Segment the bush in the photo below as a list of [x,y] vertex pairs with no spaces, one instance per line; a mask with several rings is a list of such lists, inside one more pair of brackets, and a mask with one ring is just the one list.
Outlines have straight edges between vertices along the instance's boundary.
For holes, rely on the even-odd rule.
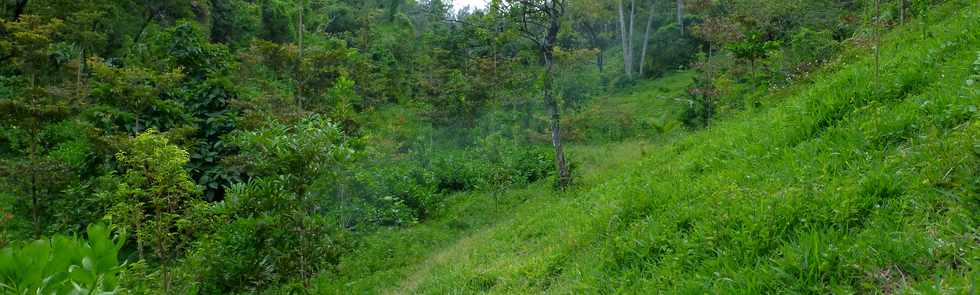
[[125,239],[112,239],[111,230],[101,225],[91,225],[87,228],[88,240],[63,236],[58,236],[21,245],[8,247],[0,251],[0,293],[11,294],[99,294],[119,291],[119,283],[120,266],[118,255]]
[[816,31],[806,28],[801,28],[797,33],[792,36],[789,46],[784,49],[783,72],[788,76],[793,76],[806,73],[827,62],[827,59],[834,55],[838,49],[838,45],[833,36],[832,32],[826,30]]
[[[179,272],[185,274],[195,281],[202,294],[257,291],[270,286],[288,282],[290,278],[300,277],[305,266],[306,275],[326,270],[336,264],[342,255],[353,248],[350,244],[349,233],[330,215],[298,216],[294,214],[274,213],[277,209],[268,206],[276,203],[275,190],[269,183],[254,182],[232,188],[229,196],[233,196],[234,202],[216,204],[213,216],[219,216],[215,223],[216,228],[213,233],[195,243],[194,250],[190,251]],[[302,223],[303,227],[297,227],[297,223]],[[189,281],[184,284],[194,283]]]

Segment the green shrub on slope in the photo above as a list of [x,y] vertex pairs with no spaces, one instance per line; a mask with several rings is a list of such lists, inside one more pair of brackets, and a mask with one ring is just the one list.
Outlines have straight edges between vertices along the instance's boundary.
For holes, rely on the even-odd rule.
[[118,255],[123,243],[123,239],[113,240],[110,229],[100,225],[92,225],[87,228],[88,240],[62,236],[58,236],[21,245],[16,245],[0,250],[0,293],[9,294],[112,294],[118,291],[118,277],[120,270]]

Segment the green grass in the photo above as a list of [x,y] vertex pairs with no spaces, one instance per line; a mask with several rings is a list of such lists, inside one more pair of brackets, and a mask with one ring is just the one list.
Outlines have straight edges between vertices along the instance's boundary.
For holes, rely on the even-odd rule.
[[434,220],[412,228],[385,231],[368,238],[362,250],[344,259],[337,272],[325,273],[317,283],[319,293],[397,293],[460,294],[485,292],[500,294],[551,293],[571,294],[596,293],[747,293],[977,293],[980,257],[980,90],[966,81],[979,74],[973,64],[980,62],[980,10],[969,0],[959,0],[934,9],[928,27],[914,22],[883,37],[881,83],[875,88],[870,50],[853,48],[827,70],[814,74],[806,85],[790,88],[771,98],[773,106],[736,115],[716,123],[709,130],[672,137],[652,143],[636,140],[623,143],[571,147],[570,155],[580,162],[580,183],[573,191],[558,195],[542,184],[497,194],[462,194]]

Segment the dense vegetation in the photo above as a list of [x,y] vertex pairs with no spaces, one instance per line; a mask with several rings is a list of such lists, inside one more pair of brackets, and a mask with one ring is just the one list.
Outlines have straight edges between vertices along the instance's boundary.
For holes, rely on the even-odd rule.
[[973,0],[765,1],[713,0],[493,0],[480,9],[458,9],[442,0],[208,0],[130,1],[0,0],[0,289],[2,293],[160,294],[285,293],[649,293],[896,293],[909,292],[976,293],[980,255],[980,9]]

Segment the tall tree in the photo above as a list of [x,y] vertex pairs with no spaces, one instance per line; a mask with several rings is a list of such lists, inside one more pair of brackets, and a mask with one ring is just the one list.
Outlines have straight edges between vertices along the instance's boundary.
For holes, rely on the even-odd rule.
[[633,63],[631,45],[632,33],[631,29],[632,25],[627,26],[627,21],[632,22],[632,17],[627,19],[624,12],[624,7],[623,0],[619,0],[618,3],[619,20],[624,62],[624,70],[627,77],[632,79],[633,73],[632,67]]
[[649,10],[649,14],[643,40],[642,48],[641,52],[639,70],[639,75],[645,75],[645,71],[646,57],[648,49],[649,41],[651,35],[652,27],[655,16],[655,8],[656,2],[651,0]]
[[684,0],[676,0],[676,13],[677,21],[681,35],[685,34],[684,33]]
[[605,60],[605,52],[611,40],[615,39],[614,34],[610,35],[610,24],[615,22],[615,8],[613,8],[611,2],[588,0],[576,0],[569,3],[569,11],[570,19],[573,23],[572,25],[587,38],[591,48],[596,49],[596,67],[601,74],[604,70]]
[[297,76],[299,77],[297,80],[297,104],[300,109],[303,109],[304,81],[304,76],[302,62],[303,64],[304,46],[304,39],[305,29],[304,22],[305,0],[299,0],[298,21],[298,59],[300,64],[296,70],[298,71]]
[[512,12],[518,16],[519,30],[522,35],[534,44],[541,58],[540,60],[544,69],[542,80],[544,102],[550,114],[551,139],[555,152],[555,163],[559,178],[557,184],[560,189],[564,189],[571,184],[572,178],[565,156],[561,140],[560,123],[560,110],[555,88],[555,48],[566,9],[566,0],[507,0]]
[[45,211],[54,196],[58,195],[63,188],[59,185],[69,174],[64,164],[50,154],[52,143],[47,140],[44,131],[50,126],[66,120],[78,105],[77,101],[50,86],[63,82],[63,66],[51,58],[50,49],[63,28],[63,22],[57,18],[46,19],[33,15],[24,15],[16,21],[0,23],[0,31],[9,32],[12,37],[1,43],[9,47],[11,70],[21,73],[21,78],[0,84],[0,88],[11,87],[13,96],[0,99],[0,122],[20,132],[23,143],[18,154],[19,158],[0,163],[0,172],[11,184],[0,187],[0,191],[8,191],[14,194],[18,200],[15,209],[30,217],[34,236],[41,237],[44,229],[43,219],[48,215]]

